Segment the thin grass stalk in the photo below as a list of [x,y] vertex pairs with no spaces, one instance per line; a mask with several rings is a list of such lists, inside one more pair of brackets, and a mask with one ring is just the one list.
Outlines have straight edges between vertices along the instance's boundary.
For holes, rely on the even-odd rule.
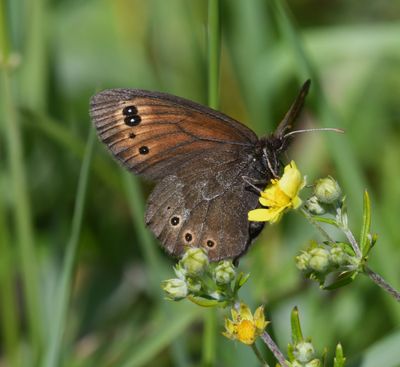
[[67,313],[68,306],[70,301],[70,297],[73,285],[74,266],[76,261],[76,257],[81,229],[88,183],[91,162],[95,138],[94,129],[90,129],[90,131],[80,172],[74,210],[72,221],[72,227],[69,241],[66,247],[66,252],[63,263],[61,277],[57,289],[58,291],[55,297],[55,307],[53,313],[54,317],[51,324],[49,343],[46,352],[44,363],[44,367],[54,367],[59,366],[61,347],[63,335],[66,327]]
[[122,175],[129,206],[131,213],[135,230],[138,235],[138,244],[141,249],[145,260],[148,266],[150,283],[151,283],[152,294],[156,295],[160,294],[160,281],[168,274],[158,254],[153,240],[150,233],[143,225],[143,214],[145,210],[145,202],[143,196],[143,191],[139,183],[138,179],[127,172],[123,172]]
[[1,121],[1,127],[6,140],[6,152],[10,177],[10,188],[13,198],[12,214],[15,222],[16,238],[18,249],[18,266],[21,273],[24,292],[26,301],[25,305],[26,309],[30,340],[32,347],[32,359],[35,360],[39,355],[42,343],[42,319],[40,310],[38,274],[37,263],[34,248],[34,235],[31,212],[28,194],[27,181],[24,168],[23,151],[19,121],[17,116],[15,103],[12,90],[12,66],[10,62],[11,43],[9,39],[7,17],[5,13],[6,5],[4,0],[0,0],[0,53],[1,57],[0,68],[0,89],[2,110]]
[[4,203],[0,193],[0,252],[1,256],[0,261],[0,293],[3,297],[0,297],[1,321],[1,329],[4,346],[4,357],[6,362],[11,366],[16,367],[21,366],[18,353],[19,339],[20,338],[19,323],[17,311],[17,304],[15,296],[14,282],[15,278],[15,265],[10,236],[6,220]]
[[[219,78],[220,56],[220,27],[219,0],[209,0],[208,3],[208,103],[209,107],[216,109],[219,107]],[[203,348],[202,350],[203,366],[211,366],[215,365],[216,357],[217,343],[216,338],[217,330],[216,309],[210,309],[205,312],[204,321]]]

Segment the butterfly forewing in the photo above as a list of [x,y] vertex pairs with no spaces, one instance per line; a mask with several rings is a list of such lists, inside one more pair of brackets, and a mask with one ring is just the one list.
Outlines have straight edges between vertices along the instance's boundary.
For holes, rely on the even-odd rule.
[[91,116],[96,126],[100,138],[108,147],[116,158],[126,167],[133,172],[157,180],[179,169],[181,164],[210,150],[223,151],[229,150],[233,146],[252,146],[257,140],[257,136],[248,128],[223,114],[187,100],[166,94],[140,90],[120,89],[115,89],[102,92],[93,97],[91,103]]

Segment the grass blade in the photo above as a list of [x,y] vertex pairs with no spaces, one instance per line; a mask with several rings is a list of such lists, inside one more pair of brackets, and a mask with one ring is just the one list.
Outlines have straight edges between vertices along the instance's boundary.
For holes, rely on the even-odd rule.
[[12,88],[13,81],[12,66],[10,62],[10,51],[11,45],[8,39],[8,26],[5,12],[6,6],[4,1],[0,0],[0,54],[3,58],[0,68],[0,109],[2,113],[0,117],[0,125],[6,140],[6,152],[10,177],[10,185],[13,197],[13,215],[15,219],[16,231],[16,237],[18,248],[19,263],[26,300],[26,309],[30,335],[33,348],[33,359],[36,359],[41,348],[42,338],[42,323],[39,302],[39,288],[36,256],[35,252],[31,210],[28,194],[27,179],[25,174],[21,133]]
[[59,291],[55,298],[56,304],[54,311],[54,317],[51,325],[49,342],[47,351],[44,362],[44,366],[49,367],[58,366],[61,348],[62,339],[66,324],[67,312],[71,290],[73,277],[73,273],[78,244],[81,228],[86,194],[95,137],[94,129],[90,129],[90,131],[85,153],[81,168],[79,179],[74,211],[72,221],[72,226],[70,238],[66,249],[66,253],[63,264],[60,282],[57,288]]

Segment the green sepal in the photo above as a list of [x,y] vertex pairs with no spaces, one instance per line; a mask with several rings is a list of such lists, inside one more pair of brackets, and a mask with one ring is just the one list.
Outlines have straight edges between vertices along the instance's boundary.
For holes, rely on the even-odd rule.
[[301,328],[299,317],[298,308],[294,307],[291,313],[291,321],[292,337],[292,341],[293,345],[295,345],[303,341],[304,340]]
[[340,274],[337,279],[328,285],[327,286],[323,286],[322,289],[327,290],[332,290],[337,289],[353,282],[358,273],[358,271],[347,271]]
[[190,295],[186,298],[197,305],[204,307],[218,307],[225,308],[228,304],[229,303],[225,301],[221,301],[210,299]]
[[371,248],[372,242],[369,237],[371,222],[371,210],[370,199],[367,190],[365,190],[364,193],[363,216],[363,222],[360,237],[360,247],[363,257],[367,256]]
[[344,367],[346,359],[344,356],[343,351],[343,349],[340,343],[338,343],[336,347],[336,351],[334,359],[334,363],[333,367]]
[[288,345],[287,352],[290,363],[291,362],[295,360],[295,357],[293,353],[294,347],[293,345],[289,343]]

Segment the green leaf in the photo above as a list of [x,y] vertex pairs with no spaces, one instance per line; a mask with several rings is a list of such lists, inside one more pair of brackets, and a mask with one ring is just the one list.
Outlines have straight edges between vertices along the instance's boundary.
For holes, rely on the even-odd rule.
[[371,242],[369,238],[370,229],[371,223],[371,212],[370,199],[367,190],[365,190],[364,193],[363,219],[363,221],[360,238],[360,245],[361,251],[364,257],[368,255],[369,251],[371,248]]
[[334,366],[332,367],[344,367],[346,359],[344,356],[343,351],[343,349],[340,343],[338,343],[336,347],[336,351],[334,359]]
[[353,282],[355,278],[358,273],[357,271],[347,271],[349,272],[344,272],[340,274],[338,278],[327,286],[322,287],[322,289],[327,290],[332,290],[337,289]]
[[299,315],[297,307],[294,307],[291,314],[291,322],[292,336],[292,340],[293,344],[296,344],[303,341],[304,340],[301,328],[299,317]]
[[312,216],[312,219],[318,222],[320,222],[332,225],[333,226],[338,227],[336,220],[324,217],[318,216]]
[[250,274],[244,274],[242,271],[238,276],[235,283],[234,288],[234,293],[235,293],[246,283],[250,276]]

